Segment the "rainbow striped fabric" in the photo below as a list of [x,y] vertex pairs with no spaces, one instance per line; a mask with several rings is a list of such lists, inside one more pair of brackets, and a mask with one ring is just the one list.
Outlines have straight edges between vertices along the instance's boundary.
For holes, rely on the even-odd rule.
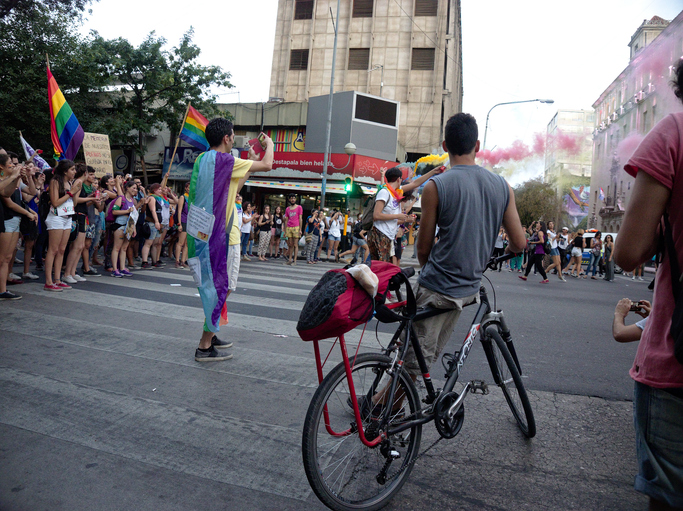
[[189,106],[187,115],[181,131],[179,137],[186,142],[199,149],[205,151],[209,150],[209,145],[205,137],[205,131],[208,120],[192,106]]
[[229,195],[229,185],[232,175],[235,160],[232,155],[211,150],[201,154],[195,161],[190,183],[189,203],[213,215],[215,219],[212,232],[207,242],[187,236],[189,257],[198,259],[201,270],[201,284],[198,288],[206,319],[204,327],[206,331],[219,332],[221,313],[225,303],[229,287],[227,268],[227,254],[226,211],[232,210],[234,204],[227,204]]
[[48,66],[47,70],[48,84],[48,97],[50,109],[51,131],[51,136],[54,148],[55,158],[59,160],[66,159],[73,160],[82,144],[84,137],[84,131],[66,100]]

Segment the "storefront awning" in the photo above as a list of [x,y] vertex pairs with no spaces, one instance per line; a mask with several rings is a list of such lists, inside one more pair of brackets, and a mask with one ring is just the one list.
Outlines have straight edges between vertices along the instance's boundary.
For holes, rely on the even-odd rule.
[[[256,178],[250,178],[244,183],[248,186],[288,190],[296,193],[301,192],[306,192],[321,193],[321,181],[285,180],[271,180]],[[328,181],[326,184],[326,193],[342,194],[346,194],[345,188],[345,184],[341,182],[334,182]],[[358,183],[364,194],[369,195],[374,194],[376,190],[376,186],[362,184]]]

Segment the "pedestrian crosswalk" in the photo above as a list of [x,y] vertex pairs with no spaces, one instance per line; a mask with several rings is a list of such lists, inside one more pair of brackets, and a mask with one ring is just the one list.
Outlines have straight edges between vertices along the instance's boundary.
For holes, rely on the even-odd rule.
[[[229,326],[221,328],[220,337],[234,341],[232,361],[198,365],[193,358],[205,316],[190,272],[170,268],[136,271],[132,278],[116,279],[106,274],[59,293],[44,292],[42,281],[17,286],[24,300],[4,303],[0,320],[3,343],[0,347],[0,394],[1,424],[120,457],[198,477],[210,476],[214,481],[303,501],[312,495],[300,463],[300,434],[308,403],[318,383],[312,345],[301,341],[295,328],[308,294],[326,270],[339,266],[330,264],[286,266],[275,262],[242,262],[237,288],[228,299]],[[376,350],[391,339],[386,330],[375,335],[374,326],[363,337],[363,351]],[[331,351],[325,373],[341,360],[333,339],[322,343],[324,355]],[[362,329],[349,333],[349,343],[355,351]],[[215,398],[222,404],[216,409]]]

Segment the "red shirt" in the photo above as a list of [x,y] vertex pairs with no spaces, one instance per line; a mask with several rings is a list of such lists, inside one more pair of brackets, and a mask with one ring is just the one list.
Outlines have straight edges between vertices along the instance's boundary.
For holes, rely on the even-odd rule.
[[[673,238],[680,266],[683,252],[683,113],[674,113],[664,118],[648,133],[624,168],[630,175],[635,176],[639,170],[645,172],[665,186],[671,191],[670,200],[666,207],[672,228]],[[642,336],[630,375],[636,381],[659,388],[683,387],[683,365],[678,362],[674,355],[674,341],[670,334],[671,322],[674,306],[669,258],[671,254],[667,255],[657,271],[654,294],[653,307]]]

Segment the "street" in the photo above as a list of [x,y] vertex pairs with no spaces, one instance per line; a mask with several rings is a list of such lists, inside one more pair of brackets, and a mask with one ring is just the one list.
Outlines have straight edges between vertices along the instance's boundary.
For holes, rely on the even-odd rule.
[[[235,342],[233,360],[203,364],[193,361],[204,315],[189,272],[169,268],[135,272],[131,279],[93,278],[61,293],[44,293],[42,283],[27,283],[14,288],[24,299],[0,304],[0,509],[5,510],[258,510],[324,510],[311,490],[303,470],[300,445],[303,420],[317,384],[313,347],[299,338],[294,327],[309,291],[332,264],[285,266],[279,261],[257,262],[242,262],[237,290],[228,300],[229,324],[218,337]],[[505,271],[487,273],[495,288],[497,307],[504,310],[514,339],[537,422],[538,436],[528,441],[522,437],[498,388],[487,395],[469,395],[465,401],[465,423],[457,438],[442,441],[418,461],[406,485],[386,509],[521,510],[605,510],[646,509],[647,499],[631,488],[636,470],[629,371],[637,344],[621,345],[611,339],[611,325],[615,303],[621,298],[652,299],[647,284],[617,275],[616,282],[570,279],[565,283],[550,275],[550,285],[540,285],[532,273],[526,283]],[[476,378],[493,382],[480,344],[475,344],[465,366],[462,381]],[[457,350],[476,311],[471,306],[463,312],[446,351]],[[361,352],[379,349],[372,320],[362,342]],[[423,427],[422,451],[439,438],[432,423]],[[387,343],[392,328],[382,324],[378,330],[379,341]],[[438,387],[443,380],[440,360],[431,369]],[[325,371],[341,360],[335,346]],[[324,356],[334,343],[322,342]],[[360,338],[357,328],[348,344]]]

